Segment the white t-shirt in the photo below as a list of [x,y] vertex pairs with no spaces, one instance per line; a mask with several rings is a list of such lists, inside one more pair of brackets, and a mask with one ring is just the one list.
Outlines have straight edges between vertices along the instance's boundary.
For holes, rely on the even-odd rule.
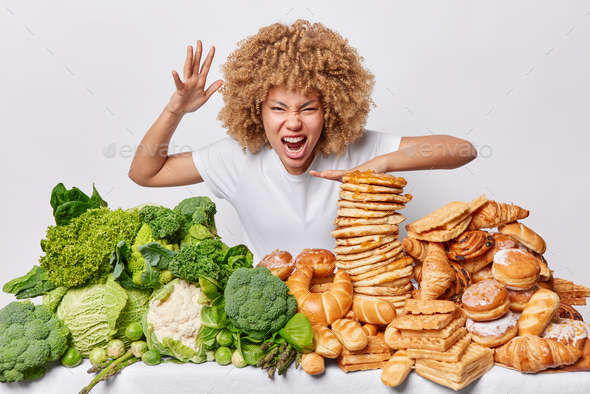
[[[334,228],[333,224],[336,214],[340,182],[317,178],[306,173],[296,176],[288,173],[274,150],[264,147],[257,153],[248,152],[245,156],[237,141],[228,137],[191,153],[196,167],[208,187],[214,195],[231,203],[239,215],[244,235],[244,242],[254,254],[254,263],[257,264],[263,257],[276,249],[289,251],[294,257],[305,248],[322,248],[332,250],[336,245],[330,233]],[[315,156],[308,170],[347,170],[357,166],[377,156],[398,150],[402,137],[368,130],[363,137],[348,148],[346,152],[338,158],[334,155],[325,156],[321,154]]]

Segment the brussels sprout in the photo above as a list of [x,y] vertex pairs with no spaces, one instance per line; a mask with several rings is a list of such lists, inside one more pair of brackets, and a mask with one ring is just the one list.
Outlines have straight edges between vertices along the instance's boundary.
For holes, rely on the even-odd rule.
[[248,365],[248,364],[245,360],[241,352],[237,349],[233,352],[231,361],[234,366],[238,368],[242,368]]
[[108,356],[111,358],[117,358],[124,354],[125,352],[125,347],[124,342],[118,339],[114,339],[114,340],[109,341],[106,348]]
[[137,322],[135,322],[128,325],[125,331],[125,336],[131,341],[136,341],[140,340],[143,336],[143,329],[141,323]]
[[233,342],[233,337],[232,333],[228,330],[227,329],[224,329],[220,330],[216,337],[216,339],[217,343],[221,346],[229,347]]
[[216,350],[214,355],[215,359],[216,362],[221,365],[226,365],[230,363],[231,363],[232,357],[232,353],[231,351],[228,347],[222,346]]
[[92,365],[95,366],[104,362],[108,360],[107,351],[103,348],[95,348],[90,351],[89,355],[89,359]]
[[61,358],[61,362],[65,367],[72,368],[77,366],[81,364],[83,359],[82,354],[80,351],[74,348],[68,348]]
[[152,365],[157,365],[161,363],[161,356],[159,352],[155,349],[153,349],[146,351],[141,357],[143,362],[147,365],[154,366]]
[[135,341],[130,344],[130,349],[136,358],[137,357],[142,357],[144,353],[148,350],[147,345],[145,341]]

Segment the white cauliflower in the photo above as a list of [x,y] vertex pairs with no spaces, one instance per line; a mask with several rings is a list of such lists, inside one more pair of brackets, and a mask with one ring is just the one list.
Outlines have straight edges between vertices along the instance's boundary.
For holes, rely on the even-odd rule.
[[160,341],[166,337],[179,341],[184,345],[196,351],[196,346],[195,342],[201,323],[200,313],[202,305],[198,301],[202,293],[201,289],[190,283],[180,279],[174,286],[174,290],[170,293],[166,299],[162,301],[153,299],[150,303],[149,311],[147,315],[147,322],[153,325],[153,329],[156,336]]

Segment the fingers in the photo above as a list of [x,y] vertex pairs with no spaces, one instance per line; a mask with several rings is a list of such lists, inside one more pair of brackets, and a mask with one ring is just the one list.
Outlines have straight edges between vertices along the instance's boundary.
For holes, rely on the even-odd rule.
[[207,75],[209,70],[212,63],[215,52],[215,48],[213,45],[210,49],[208,54],[204,62],[200,71],[200,74],[204,74],[205,76]]
[[348,171],[334,170],[320,171],[320,172],[312,170],[309,173],[309,174],[316,177],[330,180],[342,182],[342,178],[347,172]]
[[172,72],[172,74],[177,90],[181,90],[182,89],[184,85],[180,78],[178,74],[174,69]]
[[192,74],[199,74],[199,70],[202,52],[202,42],[198,39],[196,46],[195,58],[194,58],[192,66]]
[[187,56],[185,61],[183,73],[183,77],[185,81],[189,78],[191,77],[192,73],[193,50],[192,46],[189,45],[187,48]]
[[223,84],[223,80],[218,80],[214,82],[208,87],[208,88],[205,93],[207,99],[209,99]]

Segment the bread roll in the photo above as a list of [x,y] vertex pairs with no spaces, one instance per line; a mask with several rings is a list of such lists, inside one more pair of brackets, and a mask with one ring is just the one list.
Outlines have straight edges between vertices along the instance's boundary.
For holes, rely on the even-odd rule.
[[310,352],[312,353],[307,353],[303,355],[301,361],[301,365],[304,371],[310,375],[317,375],[323,373],[325,370],[325,366],[324,357],[314,352]]
[[279,251],[278,249],[268,255],[264,256],[264,258],[259,262],[258,266],[264,266],[268,268],[273,274],[283,280],[287,279],[295,269],[295,262],[292,256],[289,252],[285,251]]
[[524,309],[518,321],[518,336],[529,335],[540,335],[549,323],[553,315],[559,306],[560,300],[558,295],[552,291],[545,289],[541,289],[535,292]]
[[504,225],[498,227],[498,231],[503,234],[508,235],[516,239],[521,243],[530,249],[542,255],[546,250],[546,244],[542,237],[541,237],[533,231],[521,223],[513,222],[508,224]]
[[392,304],[386,301],[380,300],[374,297],[360,294],[354,294],[351,308],[357,317],[359,321],[366,323],[381,325],[389,324],[396,316],[396,312]]
[[314,325],[312,326],[313,334],[313,342],[315,346],[315,353],[328,358],[335,358],[339,356],[342,350],[342,346],[335,334],[326,327],[324,326]]
[[372,336],[377,335],[378,330],[378,326],[374,324],[364,324],[363,327],[368,336]]
[[295,260],[295,264],[297,268],[303,265],[309,265],[314,267],[314,277],[326,277],[334,273],[335,267],[336,257],[331,251],[324,249],[304,249],[297,257]]
[[340,342],[348,349],[352,351],[357,351],[362,349],[368,345],[368,336],[359,323],[346,319],[338,319],[331,324],[332,331],[337,337]]
[[401,350],[398,350],[385,365],[383,368],[381,376],[381,380],[387,387],[396,387],[404,381],[411,371],[414,364],[414,360],[409,358],[405,349]]

